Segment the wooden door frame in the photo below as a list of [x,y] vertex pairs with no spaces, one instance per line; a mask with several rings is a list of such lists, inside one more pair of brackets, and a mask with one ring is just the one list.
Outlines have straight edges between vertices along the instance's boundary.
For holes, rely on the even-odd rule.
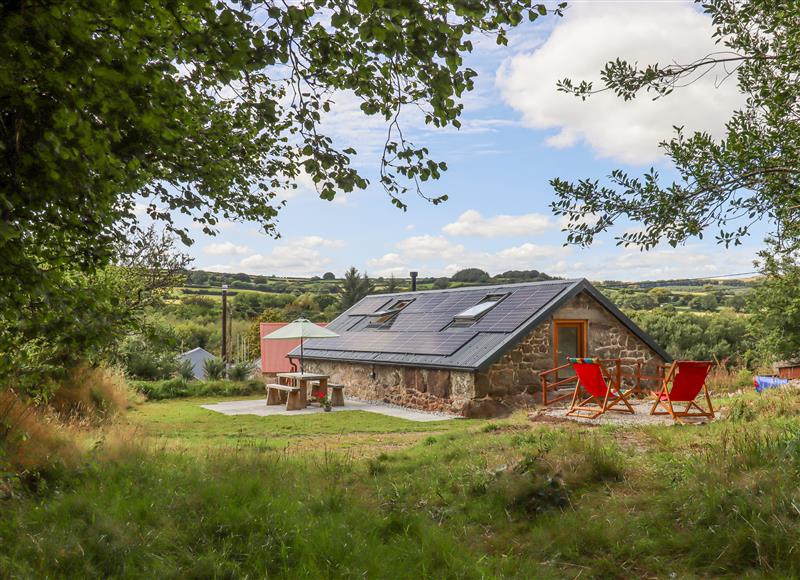
[[588,320],[584,319],[553,319],[553,368],[560,366],[558,355],[559,350],[558,345],[558,331],[559,327],[578,327],[578,337],[579,341],[578,348],[580,357],[586,357],[588,349]]

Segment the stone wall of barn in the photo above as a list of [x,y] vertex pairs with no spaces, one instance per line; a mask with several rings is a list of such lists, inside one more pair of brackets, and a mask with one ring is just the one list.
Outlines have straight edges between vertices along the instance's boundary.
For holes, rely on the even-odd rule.
[[400,366],[340,362],[336,361],[306,360],[304,366],[306,372],[317,372],[329,375],[331,382],[345,385],[344,395],[362,400],[377,401],[430,411],[454,413],[461,413],[464,407],[475,397],[474,384],[474,373]]
[[[489,397],[495,399],[502,399],[523,393],[539,394],[540,387],[538,373],[554,367],[554,353],[553,320],[586,320],[588,324],[587,356],[602,358],[620,358],[643,362],[642,373],[648,375],[656,375],[656,365],[664,364],[663,359],[587,293],[581,293],[568,302],[505,354],[485,372],[477,373],[475,380],[476,398]],[[623,372],[633,373],[635,363],[623,364]]]
[[[656,365],[664,362],[659,356],[588,294],[582,293],[567,303],[520,341],[484,372],[477,373],[385,365],[313,360],[306,360],[305,370],[331,375],[331,382],[345,384],[345,395],[364,400],[380,401],[425,410],[457,413],[475,417],[486,417],[501,414],[520,404],[533,403],[540,390],[539,373],[554,367],[553,338],[553,319],[586,320],[588,324],[588,356],[604,358],[622,358],[642,361],[645,374],[656,374]],[[632,366],[622,369],[633,372]]]

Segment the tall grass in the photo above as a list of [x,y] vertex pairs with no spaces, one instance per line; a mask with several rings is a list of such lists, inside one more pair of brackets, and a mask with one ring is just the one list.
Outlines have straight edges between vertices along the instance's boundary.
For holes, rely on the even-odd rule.
[[381,516],[359,497],[357,468],[349,462],[302,464],[284,461],[278,456],[243,453],[207,456],[156,456],[150,451],[130,447],[121,460],[108,461],[99,450],[100,463],[90,466],[71,492],[55,495],[39,510],[39,498],[19,502],[0,523],[0,576],[36,577],[54,571],[65,577],[161,577],[394,578],[479,578],[488,566],[475,563],[470,555],[460,550],[456,538],[428,523],[422,515],[406,514],[401,523]]
[[710,390],[716,394],[733,393],[744,390],[751,390],[753,387],[754,372],[744,368],[732,367],[722,363],[718,363],[712,369],[708,376],[707,383]]
[[85,420],[91,422],[105,422],[121,411],[130,407],[132,403],[133,393],[121,371],[105,366],[96,367],[83,364],[72,369],[48,402],[51,408],[63,417],[72,420]]
[[34,483],[40,477],[48,478],[62,471],[64,467],[75,465],[79,458],[78,448],[68,433],[63,430],[61,425],[39,409],[21,399],[12,390],[0,391],[0,473],[4,474],[6,484],[10,483],[12,478],[27,483]]

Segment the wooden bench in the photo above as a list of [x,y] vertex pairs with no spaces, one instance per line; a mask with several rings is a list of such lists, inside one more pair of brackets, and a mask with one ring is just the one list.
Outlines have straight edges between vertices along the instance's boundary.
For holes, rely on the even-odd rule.
[[301,398],[300,387],[273,383],[266,384],[267,394],[267,405],[277,405],[283,403],[281,393],[285,391],[288,395],[286,401],[286,410],[290,411],[303,409],[305,406]]
[[[343,390],[344,386],[343,384],[338,384],[327,382],[327,388],[330,392],[331,407],[337,407],[344,406]],[[311,381],[310,385],[312,389],[319,388],[321,382],[317,381]]]
[[331,406],[338,407],[344,406],[343,390],[344,386],[343,384],[335,384],[329,383],[327,388],[331,389]]

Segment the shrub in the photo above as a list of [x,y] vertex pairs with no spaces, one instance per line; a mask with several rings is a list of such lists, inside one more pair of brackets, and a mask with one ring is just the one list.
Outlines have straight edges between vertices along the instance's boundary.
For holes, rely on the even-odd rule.
[[238,363],[230,367],[228,374],[228,378],[233,381],[245,381],[249,377],[251,369],[251,365],[244,363]]
[[145,380],[156,380],[168,378],[175,370],[175,360],[174,353],[161,345],[153,345],[142,337],[132,337],[125,341],[120,352],[120,360],[129,376],[135,378]]
[[176,368],[176,377],[184,380],[185,381],[189,381],[195,378],[193,365],[190,360],[185,359],[178,362]]
[[139,381],[134,384],[135,388],[150,400],[157,400],[201,396],[245,396],[263,392],[263,383],[254,380],[241,382],[220,380],[210,381],[192,381],[188,382],[180,378],[161,381]]
[[151,400],[155,400],[186,397],[191,395],[187,382],[182,378],[175,378],[173,379],[158,381],[142,381],[135,384],[137,390]]
[[224,376],[225,370],[225,363],[221,359],[213,358],[205,360],[203,365],[206,379],[213,380],[219,380]]

